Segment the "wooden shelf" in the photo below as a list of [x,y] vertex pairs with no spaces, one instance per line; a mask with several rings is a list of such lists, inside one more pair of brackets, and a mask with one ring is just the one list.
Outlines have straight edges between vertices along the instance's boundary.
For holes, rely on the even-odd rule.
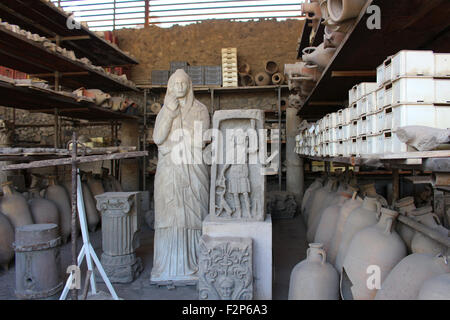
[[[72,60],[65,56],[57,52],[52,51],[46,48],[40,43],[28,39],[24,36],[20,35],[9,30],[5,26],[0,26],[0,64],[4,66],[30,74],[54,74],[55,70],[61,74],[60,84],[75,89],[81,87],[94,88],[98,88],[105,91],[139,91],[136,87],[127,85],[111,77],[106,74],[80,62]],[[41,77],[54,84],[54,75],[47,77]],[[64,77],[64,73],[70,74]]]
[[0,81],[0,104],[3,106],[28,110],[32,110],[53,115],[55,107],[58,111],[58,115],[67,117],[98,121],[107,120],[138,119],[138,116],[129,115],[101,107],[89,101],[77,101],[73,96],[67,96],[55,91],[46,89],[42,89],[35,87],[16,86],[10,83]]
[[[197,87],[193,87],[194,92],[201,93],[210,93],[211,91],[225,93],[248,92],[265,92],[274,90],[276,91],[279,87],[283,90],[288,90],[288,86],[286,85],[277,86],[273,85],[268,86],[260,86],[238,87],[202,87],[204,86]],[[167,86],[146,85],[142,85],[137,84],[137,87],[141,89],[148,89],[156,91],[167,91]]]
[[[78,28],[69,29],[67,26],[67,20],[69,15],[52,4],[44,0],[3,0],[0,5],[0,19],[19,26],[23,29],[49,38],[53,38],[57,36],[63,37],[61,46],[74,51],[78,58],[87,57],[94,65],[105,66],[118,66],[138,64],[138,61],[120,49],[113,46],[112,44],[98,36],[83,25]],[[63,40],[66,36],[67,40]]]
[[[298,115],[304,119],[317,120],[328,113],[333,112],[345,107],[348,102],[348,90],[360,82],[372,82],[376,81],[375,73],[376,67],[382,63],[387,57],[405,49],[426,49],[438,52],[450,52],[450,19],[447,18],[450,11],[450,2],[446,0],[372,0],[367,3],[352,30],[348,33],[311,93],[306,100]],[[371,16],[366,13],[366,8],[371,5],[378,5],[381,9],[381,29],[371,30],[367,28],[367,19]],[[355,75],[346,77],[335,77],[337,71],[354,72]],[[356,75],[362,71],[374,74],[369,76]],[[309,37],[306,30],[302,37]]]

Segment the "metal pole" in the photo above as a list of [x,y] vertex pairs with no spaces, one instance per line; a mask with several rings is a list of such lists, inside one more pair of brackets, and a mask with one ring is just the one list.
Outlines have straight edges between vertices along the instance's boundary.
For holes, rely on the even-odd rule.
[[[144,123],[143,130],[144,130],[143,137],[143,151],[146,151],[146,144],[147,116],[147,112],[146,114],[147,108],[147,89],[144,89]],[[145,155],[143,158],[143,191],[146,191],[146,175],[147,171],[146,168],[147,160]]]
[[392,170],[393,174],[393,191],[392,200],[394,204],[399,198],[399,169],[394,169]]
[[114,0],[113,7],[113,30],[115,30],[116,20],[116,0]]
[[[71,229],[72,261],[72,265],[77,266],[77,247],[76,243],[77,237],[76,223],[77,219],[77,134],[74,130],[72,137],[72,188],[71,200],[72,210]],[[78,300],[78,293],[76,288],[71,291],[72,296],[72,300]]]
[[56,108],[54,108],[54,147],[56,148],[60,147],[58,145],[58,109]]
[[144,27],[148,27],[149,25],[149,17],[150,11],[149,13],[150,9],[149,7],[150,5],[150,0],[145,0],[145,18]]
[[281,115],[282,117],[281,110],[281,88],[279,85],[278,90],[278,95],[277,100],[278,100],[277,104],[278,108],[278,122],[279,138],[278,142],[279,148],[278,147],[279,152],[278,163],[278,175],[279,191],[283,190],[282,189],[282,143],[281,138],[282,140],[281,133]]

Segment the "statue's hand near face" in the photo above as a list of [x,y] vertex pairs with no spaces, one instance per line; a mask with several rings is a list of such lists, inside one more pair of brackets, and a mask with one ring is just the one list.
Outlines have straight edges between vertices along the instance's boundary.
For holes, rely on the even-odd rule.
[[174,96],[172,95],[168,95],[165,100],[166,104],[166,107],[170,110],[174,112],[178,110],[179,106],[179,100]]

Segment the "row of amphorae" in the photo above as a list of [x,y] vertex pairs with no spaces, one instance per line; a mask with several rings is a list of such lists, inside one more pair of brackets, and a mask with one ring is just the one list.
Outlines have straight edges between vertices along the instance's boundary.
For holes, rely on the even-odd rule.
[[297,264],[292,271],[289,290],[289,300],[373,300],[450,299],[450,281],[449,248],[397,220],[399,215],[406,216],[441,234],[444,238],[449,236],[449,230],[445,228],[430,206],[416,208],[413,197],[407,197],[395,202],[392,207],[388,207],[387,201],[377,193],[374,184],[358,185],[356,179],[350,174],[342,174],[337,177],[322,177],[315,180],[305,192],[302,204],[302,213],[307,229],[306,235],[309,246],[306,259]]
[[[2,183],[3,195],[0,199],[0,267],[7,269],[14,256],[14,250],[13,245],[15,237],[15,229],[26,225],[39,224],[55,224],[59,227],[59,231],[63,244],[67,242],[71,234],[71,221],[72,217],[71,200],[71,182],[70,178],[62,181],[62,185],[58,184],[56,176],[48,176],[48,186],[42,189],[42,180],[40,176],[36,175],[32,175],[32,181],[28,192],[23,194],[16,191],[13,187],[11,182]],[[99,225],[102,217],[96,208],[95,196],[110,191],[115,192],[122,191],[120,184],[114,177],[106,174],[98,178],[88,172],[84,176],[82,182],[82,190],[88,226],[90,231],[95,231]],[[79,222],[77,220],[77,235],[80,231]]]

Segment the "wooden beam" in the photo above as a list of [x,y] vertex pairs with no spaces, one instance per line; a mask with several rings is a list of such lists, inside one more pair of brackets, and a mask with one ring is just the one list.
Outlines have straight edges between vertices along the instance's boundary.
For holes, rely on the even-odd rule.
[[[90,109],[87,107],[83,107],[81,108],[69,108],[59,109],[59,112],[63,112],[61,113],[67,112],[71,112],[86,111]],[[40,109],[36,110],[29,110],[30,113],[43,113],[54,112],[54,109]]]
[[83,40],[87,40],[92,38],[88,35],[83,35],[85,36],[71,36],[61,37],[49,38],[50,41],[58,41],[56,40],[63,41],[70,41]]
[[[62,76],[86,76],[90,74],[89,72],[85,71],[81,72],[60,72],[59,75]],[[37,74],[30,74],[31,77],[46,78],[54,77],[55,74],[53,73],[39,73]]]
[[331,76],[332,77],[372,77],[376,76],[376,71],[374,70],[369,70],[365,71],[332,71]]
[[[144,156],[148,156],[148,151],[137,151],[135,152],[118,153],[103,155],[97,155],[77,157],[77,163],[87,163],[99,161],[110,160],[114,160],[140,157]],[[26,169],[48,167],[64,165],[69,165],[73,162],[71,158],[63,158],[61,159],[57,159],[37,161],[32,162],[28,163],[14,164],[3,167],[3,170],[13,170]]]

